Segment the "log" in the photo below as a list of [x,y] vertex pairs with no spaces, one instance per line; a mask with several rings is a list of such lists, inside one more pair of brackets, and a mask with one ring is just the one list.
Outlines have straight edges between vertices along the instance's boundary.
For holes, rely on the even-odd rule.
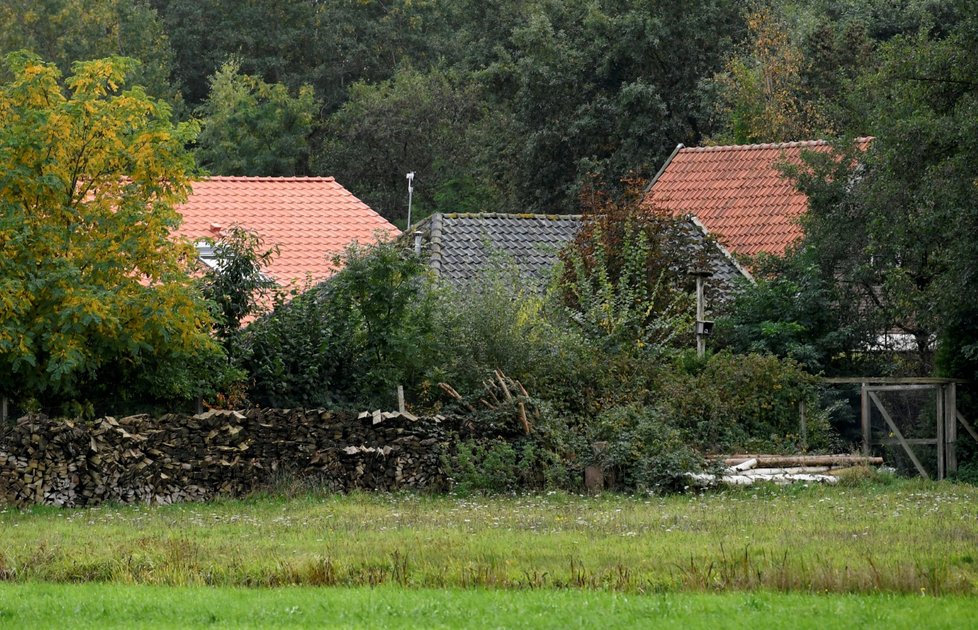
[[884,460],[880,457],[869,457],[857,455],[799,455],[795,456],[775,455],[754,455],[749,458],[742,456],[733,456],[723,460],[727,466],[736,466],[752,459],[757,460],[756,466],[762,467],[830,466],[851,466],[855,465],[874,466],[882,465]]

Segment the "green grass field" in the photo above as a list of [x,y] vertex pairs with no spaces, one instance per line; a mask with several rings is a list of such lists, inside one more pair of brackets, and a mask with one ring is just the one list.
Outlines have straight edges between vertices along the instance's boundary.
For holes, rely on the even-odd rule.
[[634,595],[618,593],[571,590],[506,591],[477,589],[461,590],[423,590],[392,587],[252,589],[94,585],[0,585],[0,626],[5,628],[214,627],[495,628],[508,627],[563,628],[791,628],[795,629],[906,628],[969,628],[978,614],[978,598],[877,595],[831,595],[752,593]]
[[975,594],[978,590],[978,487],[910,481],[854,487],[765,488],[668,497],[583,497],[561,494],[516,497],[464,498],[411,495],[331,495],[312,492],[289,498],[280,495],[161,507],[133,506],[67,510],[48,508],[0,509],[0,576],[8,581],[62,583],[94,582],[133,585],[252,587],[305,586],[357,587],[387,585],[417,589],[568,589],[636,594],[689,592],[756,591],[814,593]]

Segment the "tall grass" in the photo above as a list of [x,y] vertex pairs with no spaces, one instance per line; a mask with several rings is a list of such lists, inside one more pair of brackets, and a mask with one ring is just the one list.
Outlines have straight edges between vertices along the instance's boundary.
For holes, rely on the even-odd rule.
[[978,490],[974,486],[901,481],[887,486],[785,488],[765,488],[671,497],[584,497],[562,494],[502,497],[450,497],[356,494],[346,496],[311,492],[292,498],[261,496],[248,500],[156,507],[136,506],[65,510],[38,508],[22,511],[0,509],[0,579],[11,581],[88,582],[182,586],[363,586],[394,585],[413,588],[587,589],[637,593],[763,590],[850,593],[976,594],[978,588]]

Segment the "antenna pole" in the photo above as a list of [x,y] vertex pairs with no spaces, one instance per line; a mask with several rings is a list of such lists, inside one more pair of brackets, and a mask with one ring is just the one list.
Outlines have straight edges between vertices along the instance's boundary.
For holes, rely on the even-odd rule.
[[413,181],[415,173],[411,172],[407,173],[406,177],[408,181],[408,190],[409,196],[408,207],[407,222],[406,229],[410,229],[411,223],[412,200],[413,192]]

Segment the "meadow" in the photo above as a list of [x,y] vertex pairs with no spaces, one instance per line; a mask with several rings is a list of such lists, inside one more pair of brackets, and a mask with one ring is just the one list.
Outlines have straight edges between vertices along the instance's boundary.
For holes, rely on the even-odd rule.
[[28,509],[0,508],[0,577],[10,584],[92,583],[181,587],[397,587],[403,589],[576,590],[635,595],[662,593],[766,592],[974,596],[978,590],[978,488],[970,485],[897,480],[890,483],[864,483],[841,487],[763,487],[671,496],[606,495],[591,497],[557,493],[516,496],[439,496],[416,494],[331,494],[307,488],[282,489],[245,499],[165,506],[108,506],[69,510],[41,507]]

